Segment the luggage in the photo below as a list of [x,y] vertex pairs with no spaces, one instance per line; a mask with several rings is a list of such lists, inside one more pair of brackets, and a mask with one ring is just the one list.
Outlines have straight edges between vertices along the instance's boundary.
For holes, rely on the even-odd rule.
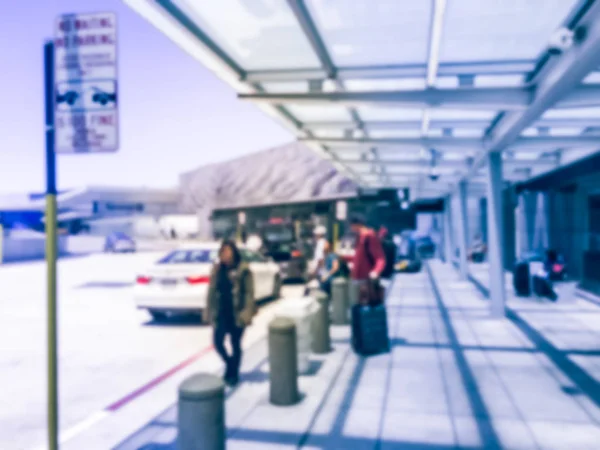
[[526,297],[531,295],[529,264],[527,261],[521,261],[516,264],[513,273],[513,285],[515,293],[518,296]]
[[385,295],[385,290],[381,283],[379,279],[369,279],[364,282],[360,287],[358,300],[359,304],[366,305],[375,306],[384,303]]
[[364,355],[372,355],[390,351],[390,343],[388,333],[386,307],[382,304],[375,306],[366,306],[358,304],[352,306],[351,315],[352,347],[357,354]]
[[391,278],[395,271],[395,267],[397,250],[396,246],[393,241],[387,239],[382,241],[382,247],[385,254],[386,261],[386,265],[381,275],[382,278],[387,279]]

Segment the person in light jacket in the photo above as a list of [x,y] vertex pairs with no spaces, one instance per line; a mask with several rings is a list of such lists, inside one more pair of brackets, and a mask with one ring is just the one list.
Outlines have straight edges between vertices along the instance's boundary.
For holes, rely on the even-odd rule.
[[[226,368],[224,376],[224,381],[231,386],[238,384],[242,354],[241,341],[246,326],[250,325],[256,310],[254,298],[254,290],[253,277],[247,264],[241,260],[240,252],[233,241],[226,240],[222,244],[219,251],[219,258],[213,268],[210,279],[207,302],[207,320],[213,325],[213,337],[214,347],[223,360]],[[226,335],[229,335],[232,349],[232,354],[227,353],[224,343]]]

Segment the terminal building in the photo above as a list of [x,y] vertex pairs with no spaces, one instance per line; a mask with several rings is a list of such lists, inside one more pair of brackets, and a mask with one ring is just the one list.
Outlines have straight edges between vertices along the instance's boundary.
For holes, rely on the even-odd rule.
[[[57,218],[59,228],[71,233],[77,233],[81,231],[89,231],[103,222],[110,221],[116,222],[130,219],[134,217],[152,217],[157,219],[163,215],[176,214],[179,210],[179,194],[177,189],[158,189],[103,187],[88,187],[60,191],[57,196],[58,213]],[[44,230],[45,200],[45,194],[39,193],[0,196],[0,212],[4,228],[8,230],[15,228],[27,228],[39,231]]]

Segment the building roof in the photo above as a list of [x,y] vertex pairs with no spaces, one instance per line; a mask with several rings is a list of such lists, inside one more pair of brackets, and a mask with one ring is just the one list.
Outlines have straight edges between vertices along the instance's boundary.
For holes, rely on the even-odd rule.
[[202,167],[182,175],[180,180],[181,198],[180,208],[185,212],[196,212],[200,209],[236,208],[307,201],[307,202],[355,193],[357,188],[356,183],[336,170],[330,162],[322,159],[302,143],[293,142],[244,157],[214,165]]
[[[437,196],[453,189],[460,180],[469,179],[475,188],[485,181],[484,163],[489,152],[504,153],[504,178],[517,181],[543,173],[577,157],[579,150],[597,151],[600,115],[600,2],[588,0],[515,0],[499,1],[463,0],[298,0],[264,1],[226,0],[200,2],[188,0],[124,0],[131,7],[236,90],[241,99],[252,102],[295,133],[297,137],[363,185],[410,187],[417,197]],[[429,178],[432,171],[441,175],[435,183]]]
[[[134,188],[128,187],[124,188],[114,187],[88,186],[90,187],[84,187],[60,191],[57,196],[57,201],[59,205],[64,204],[76,204],[79,199],[83,202],[89,202],[93,197],[110,196],[123,197],[123,201],[127,201],[127,196],[133,196],[143,198],[152,198],[154,197],[163,201],[171,201],[176,202],[180,193],[175,189],[162,189]],[[45,194],[34,193],[14,194],[0,195],[0,211],[11,211],[44,210],[46,205]]]

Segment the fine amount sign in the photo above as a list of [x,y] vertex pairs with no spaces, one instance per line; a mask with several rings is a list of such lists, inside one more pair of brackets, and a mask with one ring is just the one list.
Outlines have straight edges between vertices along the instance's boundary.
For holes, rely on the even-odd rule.
[[112,13],[97,13],[99,14],[62,15],[55,22],[54,44],[55,50],[55,115],[56,137],[55,147],[57,153],[81,153],[112,152],[118,150],[117,44],[117,28],[116,15]]

